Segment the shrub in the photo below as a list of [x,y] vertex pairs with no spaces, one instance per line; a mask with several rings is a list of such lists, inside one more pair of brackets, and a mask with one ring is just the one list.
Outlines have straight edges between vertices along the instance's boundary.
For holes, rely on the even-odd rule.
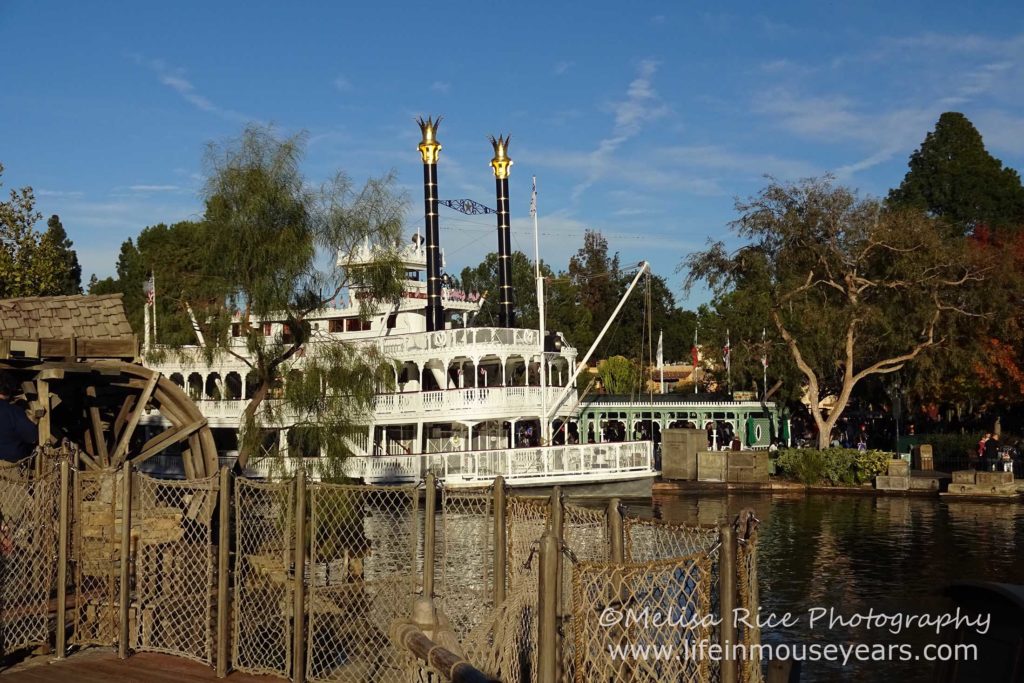
[[851,485],[871,482],[875,476],[886,473],[891,454],[883,451],[868,451],[862,452],[855,449],[830,448],[821,450],[813,449],[790,449],[780,452],[777,464],[778,469],[788,476],[808,485]]

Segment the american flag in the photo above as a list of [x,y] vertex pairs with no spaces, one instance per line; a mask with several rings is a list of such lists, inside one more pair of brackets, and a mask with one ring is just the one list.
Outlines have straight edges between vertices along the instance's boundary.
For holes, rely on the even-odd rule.
[[144,285],[144,292],[146,296],[146,305],[152,306],[155,302],[155,278],[152,272]]
[[533,176],[532,181],[532,188],[530,208],[530,214],[531,218],[536,218],[537,212],[537,195],[536,178],[537,177]]

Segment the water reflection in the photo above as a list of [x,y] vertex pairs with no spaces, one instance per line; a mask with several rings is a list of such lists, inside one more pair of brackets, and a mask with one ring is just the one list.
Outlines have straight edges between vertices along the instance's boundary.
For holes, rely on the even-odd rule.
[[[924,498],[835,495],[789,496],[746,494],[716,495],[657,495],[649,506],[631,510],[673,523],[716,524],[751,506],[761,519],[760,583],[763,612],[789,612],[802,617],[796,627],[765,630],[765,643],[910,643],[918,655],[925,644],[941,642],[941,635],[915,628],[895,636],[883,630],[841,625],[808,628],[808,610],[815,607],[832,608],[845,617],[869,612],[936,613],[951,611],[953,605],[937,594],[949,582],[965,578],[1024,584],[1024,555],[1016,551],[1024,533],[1024,504],[956,502]],[[845,667],[840,663],[804,662],[801,681],[861,680],[874,681],[893,676],[910,681],[931,680],[932,663],[914,662],[849,662]]]

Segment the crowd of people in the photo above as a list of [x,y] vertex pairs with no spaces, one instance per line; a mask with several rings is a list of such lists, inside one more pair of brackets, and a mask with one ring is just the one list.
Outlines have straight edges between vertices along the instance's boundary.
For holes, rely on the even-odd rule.
[[979,463],[986,469],[993,471],[1013,472],[1015,463],[1019,462],[1021,455],[1021,443],[1018,441],[1012,445],[1002,444],[999,433],[987,433],[979,440],[977,452]]

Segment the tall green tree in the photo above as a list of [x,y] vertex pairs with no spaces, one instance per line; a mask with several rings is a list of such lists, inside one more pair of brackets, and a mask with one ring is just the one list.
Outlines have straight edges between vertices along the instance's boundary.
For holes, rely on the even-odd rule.
[[[833,428],[849,403],[854,389],[865,379],[896,372],[925,353],[946,343],[948,327],[965,317],[982,314],[983,298],[976,295],[985,285],[986,266],[975,263],[963,239],[944,239],[934,220],[915,210],[884,209],[879,201],[863,199],[827,178],[788,184],[773,182],[750,200],[737,202],[739,217],[731,226],[746,245],[731,253],[720,240],[685,260],[688,287],[705,280],[717,297],[736,292],[749,297],[764,296],[769,319],[805,383],[810,412],[819,431],[819,445],[826,448]],[[836,397],[831,412],[819,408],[821,400],[831,395]]]
[[[517,328],[538,329],[539,319],[536,292],[535,270],[533,261],[520,251],[514,251],[511,256],[511,269],[514,304],[514,314]],[[497,296],[498,288],[497,254],[493,252],[487,254],[482,262],[474,268],[467,267],[462,270],[460,278],[461,287],[465,290],[488,294],[480,310],[473,318],[473,325],[478,326],[497,326],[499,321]],[[541,277],[550,278],[552,274],[548,265],[541,262]]]
[[[0,298],[76,294],[81,292],[80,281],[81,273],[76,254],[57,216],[51,218],[46,232],[41,233],[34,228],[43,216],[36,209],[35,194],[30,186],[11,191],[7,201],[0,201]],[[4,170],[0,163],[0,177]]]
[[921,145],[910,157],[909,170],[900,186],[890,191],[888,201],[891,205],[908,206],[927,211],[929,215],[942,218],[955,234],[964,235],[983,225],[995,230],[1024,226],[1024,191],[1019,174],[1014,169],[1006,167],[986,150],[980,133],[962,113],[946,112],[941,115],[934,130],[928,133]]
[[579,348],[586,349],[591,345],[616,306],[622,287],[619,257],[617,253],[610,255],[608,241],[599,231],[587,230],[584,235],[584,244],[569,261],[567,274],[578,295],[578,304],[590,312],[591,324],[586,336],[575,341]]
[[642,375],[639,366],[634,362],[622,356],[612,356],[599,362],[597,367],[598,375],[606,392],[613,395],[636,395],[642,390],[641,383]]
[[47,229],[39,239],[38,257],[45,266],[41,270],[40,276],[46,278],[42,288],[53,294],[73,295],[82,293],[81,280],[81,268],[72,242],[68,237],[58,215],[52,215],[47,221]]
[[[203,276],[209,297],[196,312],[212,354],[229,353],[251,367],[253,395],[246,407],[238,460],[242,467],[260,444],[262,429],[292,415],[305,427],[309,438],[321,445],[326,455],[335,458],[351,453],[350,440],[369,410],[375,390],[394,380],[390,363],[372,350],[342,346],[305,352],[311,333],[308,316],[325,308],[345,290],[365,293],[358,299],[363,315],[369,315],[381,303],[395,304],[402,293],[403,271],[395,245],[400,243],[406,199],[395,191],[393,175],[372,179],[359,189],[342,173],[313,191],[299,169],[304,146],[302,137],[279,139],[267,128],[249,126],[239,139],[208,148]],[[300,353],[305,355],[304,379],[287,382],[284,402],[266,401],[286,377]],[[262,321],[279,322],[281,332],[266,336]],[[365,260],[367,246],[374,251],[372,263]]]

